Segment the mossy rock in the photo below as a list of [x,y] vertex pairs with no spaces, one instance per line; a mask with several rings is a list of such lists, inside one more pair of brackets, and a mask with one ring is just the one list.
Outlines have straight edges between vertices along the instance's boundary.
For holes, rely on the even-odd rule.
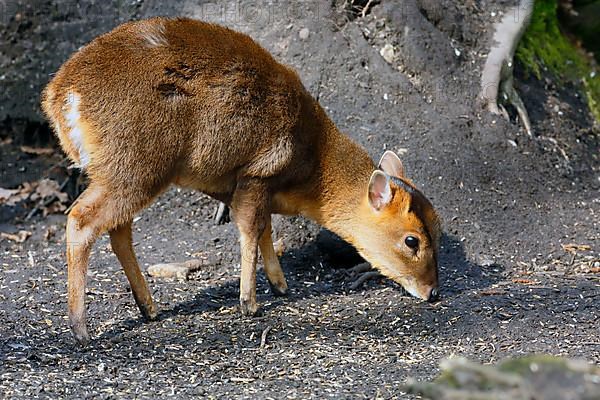
[[561,0],[563,5],[559,10],[559,18],[562,25],[566,27],[568,31],[576,36],[582,43],[585,49],[593,52],[598,63],[600,63],[600,27],[600,0],[573,0],[567,1]]
[[520,358],[505,360],[494,366],[477,364],[462,358],[448,359],[441,363],[442,374],[435,381],[428,383],[410,381],[405,388],[407,392],[420,395],[433,400],[555,400],[585,400],[600,399],[600,368],[589,364],[584,361],[569,359],[546,355],[533,355]]

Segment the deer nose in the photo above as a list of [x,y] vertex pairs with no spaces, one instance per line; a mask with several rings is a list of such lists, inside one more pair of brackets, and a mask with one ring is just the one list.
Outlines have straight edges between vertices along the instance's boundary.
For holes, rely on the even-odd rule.
[[439,299],[439,289],[436,287],[435,287],[431,289],[429,296],[427,300],[429,302],[433,302]]

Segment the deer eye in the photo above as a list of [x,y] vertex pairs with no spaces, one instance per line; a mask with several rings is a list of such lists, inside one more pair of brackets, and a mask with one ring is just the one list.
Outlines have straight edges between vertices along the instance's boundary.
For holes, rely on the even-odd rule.
[[412,249],[417,249],[419,245],[419,239],[413,236],[410,236],[410,235],[405,238],[405,245]]

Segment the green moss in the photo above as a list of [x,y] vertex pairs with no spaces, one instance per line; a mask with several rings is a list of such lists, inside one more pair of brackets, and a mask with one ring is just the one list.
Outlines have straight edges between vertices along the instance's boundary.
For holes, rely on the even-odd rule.
[[531,374],[531,365],[534,364],[542,365],[548,367],[559,367],[563,369],[567,369],[565,360],[559,357],[548,355],[532,355],[519,358],[505,360],[499,364],[499,370],[504,372],[515,373],[523,376]]
[[593,68],[589,60],[560,31],[557,14],[558,0],[536,0],[534,6],[531,22],[519,44],[515,55],[518,61],[524,66],[527,73],[533,73],[539,80],[542,76],[542,72],[546,70],[562,82],[569,81],[580,84],[585,93],[590,110],[596,121],[600,123],[600,75],[592,73]]
[[594,78],[584,78],[583,80],[585,92],[590,110],[596,122],[600,124],[600,78],[597,74]]

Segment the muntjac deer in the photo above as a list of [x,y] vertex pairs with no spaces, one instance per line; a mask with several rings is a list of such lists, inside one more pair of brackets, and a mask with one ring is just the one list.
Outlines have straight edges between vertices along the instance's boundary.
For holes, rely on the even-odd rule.
[[79,50],[60,68],[43,93],[43,107],[67,156],[88,173],[90,184],[71,209],[67,221],[68,311],[74,338],[83,345],[89,341],[86,323],[85,290],[90,249],[99,235],[108,230],[113,250],[127,275],[136,303],[146,319],[153,319],[158,314],[132,248],[132,217],[172,184],[201,191],[229,205],[240,233],[241,251],[240,306],[243,315],[252,315],[259,309],[256,300],[256,265],[260,248],[266,275],[276,295],[286,294],[287,284],[271,241],[271,213],[307,216],[341,236],[355,247],[378,270],[401,285],[413,295],[429,301],[437,297],[438,288],[437,258],[441,224],[433,206],[404,174],[401,160],[392,152],[386,151],[376,166],[366,151],[338,130],[315,99],[311,97],[293,70],[279,63],[248,36],[220,26],[187,19],[155,18],[121,25]]

